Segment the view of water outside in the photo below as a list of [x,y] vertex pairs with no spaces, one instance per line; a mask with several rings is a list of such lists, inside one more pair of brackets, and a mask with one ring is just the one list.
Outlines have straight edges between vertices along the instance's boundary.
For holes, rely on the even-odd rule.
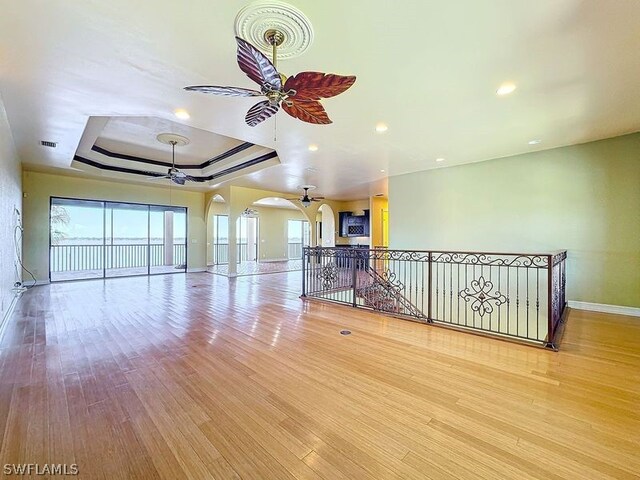
[[[168,273],[186,269],[186,208],[168,207],[53,198],[50,215],[51,246],[49,263],[52,281],[109,276],[134,275],[152,273]],[[173,238],[168,243],[165,238],[165,222],[170,222],[166,231],[173,232]]]
[[[102,208],[70,205],[57,205],[53,204],[51,212],[51,234],[52,245],[100,245],[104,243],[111,245],[147,244],[147,231],[149,227],[149,244],[164,244],[164,211],[150,211],[150,221],[147,220],[147,209],[107,209],[106,222],[104,221]],[[184,244],[186,240],[184,234],[186,230],[186,214],[179,212],[174,212],[173,244]],[[110,222],[113,214],[113,223]]]

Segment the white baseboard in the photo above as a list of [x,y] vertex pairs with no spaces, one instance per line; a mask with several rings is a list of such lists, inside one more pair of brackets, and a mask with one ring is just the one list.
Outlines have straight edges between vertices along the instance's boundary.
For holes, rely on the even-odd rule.
[[38,286],[47,285],[51,282],[48,280],[37,280],[34,286]]
[[9,320],[13,314],[18,301],[22,294],[20,293],[14,295],[9,306],[4,314],[3,319],[0,319],[0,340],[3,337],[5,329],[9,322]]
[[571,308],[590,311],[631,316],[636,316],[640,317],[640,308],[634,307],[612,305],[575,301],[568,301],[568,306]]
[[196,268],[188,268],[187,271],[189,273],[195,273],[206,272],[207,270],[206,268],[198,267]]
[[260,259],[259,262],[260,263],[282,262],[289,261],[289,259],[287,258],[267,258],[269,259],[264,258],[266,259]]

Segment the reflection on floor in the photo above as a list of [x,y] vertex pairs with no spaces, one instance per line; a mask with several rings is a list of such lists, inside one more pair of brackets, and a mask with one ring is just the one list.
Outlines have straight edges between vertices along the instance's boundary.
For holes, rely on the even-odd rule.
[[299,272],[235,278],[199,273],[87,281],[38,286],[22,295],[0,341],[0,456],[3,465],[38,464],[77,464],[80,479],[136,480],[141,479],[416,480],[497,479],[639,479],[640,420],[637,407],[640,403],[640,324],[637,318],[571,309],[559,353],[384,316],[371,311],[299,299],[302,278]]
[[[61,272],[51,272],[51,281],[85,280],[86,279],[98,279],[103,278],[103,274],[107,277],[120,277],[140,275],[147,275],[149,271],[145,265],[144,267],[120,268],[107,268],[106,271],[102,269],[80,270],[73,270]],[[185,265],[179,266],[151,266],[150,274],[184,273],[185,269]]]
[[[265,274],[298,271],[302,270],[302,260],[287,260],[289,261],[267,262],[245,262],[237,265],[237,275],[240,276]],[[228,265],[212,265],[208,267],[207,271],[211,273],[228,276]]]

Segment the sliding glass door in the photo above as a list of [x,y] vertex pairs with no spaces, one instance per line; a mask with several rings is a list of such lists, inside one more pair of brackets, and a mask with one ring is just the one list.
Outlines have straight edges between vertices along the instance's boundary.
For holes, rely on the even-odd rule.
[[302,256],[302,250],[304,246],[309,246],[310,242],[310,230],[308,221],[300,220],[288,220],[288,231],[287,235],[288,239],[288,259],[300,259]]
[[214,265],[228,264],[228,258],[229,250],[228,245],[229,241],[228,236],[229,227],[227,215],[214,215],[213,222],[213,230],[212,234],[213,240],[213,250],[211,256],[212,261]]
[[150,212],[149,223],[151,236],[150,240],[151,260],[150,273],[168,273],[186,270],[186,210],[182,208],[175,208],[160,206],[150,206]]
[[52,198],[50,214],[50,281],[56,281],[180,272],[186,271],[187,246],[186,242],[187,214],[186,208],[117,202]]
[[104,202],[95,201],[56,199],[51,200],[50,211],[50,281],[56,281],[80,279],[102,278],[104,274],[104,243],[105,239],[104,222]]
[[106,202],[105,243],[106,262],[105,269],[105,277],[111,277],[137,275],[146,275],[148,271],[148,206],[131,204]]

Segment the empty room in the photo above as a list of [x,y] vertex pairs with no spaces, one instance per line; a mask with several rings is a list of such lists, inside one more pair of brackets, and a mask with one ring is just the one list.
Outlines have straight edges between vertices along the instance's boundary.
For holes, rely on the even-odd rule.
[[640,479],[640,3],[636,0],[430,0],[395,2],[379,0],[93,1],[27,0],[7,3],[0,18],[0,276],[0,478],[340,480],[419,479]]

